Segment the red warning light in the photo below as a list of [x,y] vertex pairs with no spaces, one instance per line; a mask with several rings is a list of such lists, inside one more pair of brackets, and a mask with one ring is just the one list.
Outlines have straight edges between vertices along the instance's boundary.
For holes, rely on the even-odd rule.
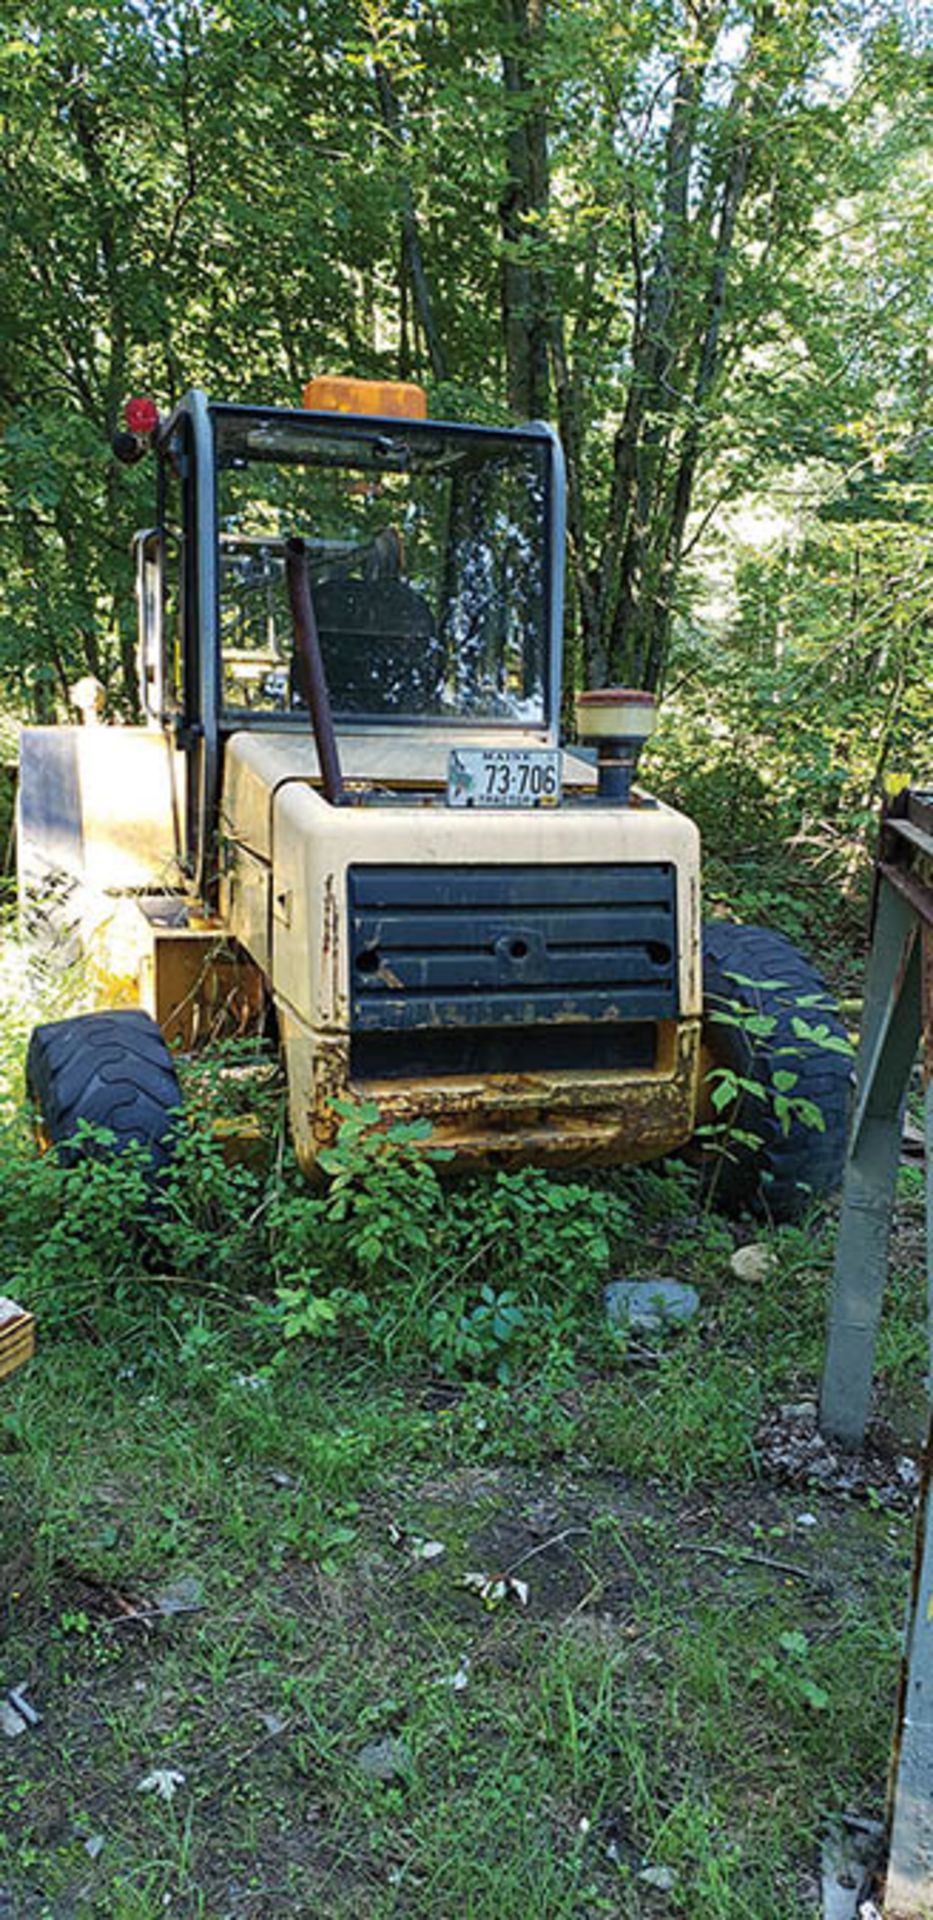
[[155,429],[159,419],[159,411],[154,401],[148,397],[134,397],[127,402],[124,410],[126,423],[130,431],[135,434],[149,434]]

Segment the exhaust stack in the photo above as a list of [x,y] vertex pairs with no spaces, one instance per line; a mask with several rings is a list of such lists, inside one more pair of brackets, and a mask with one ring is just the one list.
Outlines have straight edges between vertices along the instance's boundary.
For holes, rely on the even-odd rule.
[[306,544],[299,537],[287,540],[285,551],[285,572],[294,630],[298,676],[301,693],[309,709],[317,748],[325,797],[334,806],[347,804],[319,636],[311,592]]

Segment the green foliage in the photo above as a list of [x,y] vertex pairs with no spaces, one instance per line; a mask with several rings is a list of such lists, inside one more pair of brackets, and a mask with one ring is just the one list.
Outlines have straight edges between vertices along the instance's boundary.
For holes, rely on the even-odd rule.
[[[791,1063],[805,1051],[822,1050],[852,1058],[853,1048],[845,1036],[833,1032],[826,1023],[804,1018],[804,1012],[825,1005],[823,994],[794,994],[791,998],[784,981],[750,979],[737,972],[727,975],[740,991],[734,1000],[714,1007],[709,1016],[711,1027],[734,1028],[750,1042],[752,1066],[759,1070],[742,1073],[727,1064],[710,1067],[706,1082],[713,1111],[719,1118],[698,1128],[696,1136],[707,1153],[717,1156],[720,1164],[743,1149],[754,1154],[764,1137],[756,1128],[756,1117],[772,1116],[785,1139],[795,1122],[819,1134],[826,1131],[825,1117],[818,1103],[797,1091],[799,1076]],[[798,1044],[773,1044],[779,1024],[778,1015],[755,1011],[741,993],[750,989],[753,997],[766,993],[784,992],[784,1011],[791,1005],[799,1010],[790,1016],[790,1028]],[[715,1200],[717,1177],[715,1169],[708,1183],[708,1204]]]
[[[105,682],[111,714],[134,711],[133,603],[126,536],[151,518],[149,470],[113,468],[105,449],[127,393],[149,387],[167,409],[191,383],[232,399],[293,403],[312,370],[427,377],[441,415],[503,420],[530,314],[545,318],[553,392],[573,472],[573,552],[581,618],[596,579],[605,587],[602,627],[618,626],[620,577],[644,589],[628,603],[629,626],[675,586],[685,615],[698,591],[694,538],[676,527],[675,479],[706,514],[774,484],[836,502],[819,530],[862,575],[855,654],[892,607],[881,674],[846,668],[846,591],[794,533],[781,554],[743,561],[737,655],[758,683],[753,704],[763,738],[791,729],[812,801],[859,783],[844,746],[876,725],[901,663],[912,677],[923,550],[899,545],[897,521],[921,538],[929,386],[923,342],[931,243],[923,113],[924,52],[904,15],[846,22],[843,59],[831,16],[790,5],[762,31],[757,10],[650,5],[625,13],[611,0],[542,8],[331,0],[309,11],[287,0],[275,11],[158,7],[49,3],[38,34],[29,10],[13,4],[3,48],[4,281],[0,294],[0,379],[6,407],[0,454],[0,655],[5,703],[37,719],[67,711],[69,683],[89,669]],[[642,510],[628,530],[617,517],[629,466],[637,464]],[[692,670],[692,618],[677,636],[675,674]],[[690,80],[691,110],[672,133],[677,73]],[[826,665],[835,696],[810,727]],[[720,514],[716,551],[742,546]],[[615,444],[626,456],[612,481]]]
[[[925,662],[933,600],[933,572],[925,534],[911,523],[914,500],[922,493],[928,519],[933,495],[928,454],[913,463],[926,468],[921,487],[890,480],[885,520],[860,519],[864,499],[844,525],[822,516],[814,504],[802,504],[803,540],[789,521],[756,542],[757,514],[772,520],[780,510],[782,483],[775,473],[776,509],[763,487],[747,496],[745,539],[731,537],[728,565],[734,567],[734,597],[727,613],[680,635],[672,695],[649,762],[651,782],[693,813],[704,837],[707,895],[741,920],[777,925],[798,943],[838,949],[841,966],[864,925],[880,798],[900,780],[923,786],[929,777],[930,699]],[[712,578],[721,577],[721,540],[732,530],[727,516],[706,557]],[[838,480],[825,470],[812,482],[817,504],[823,489],[831,501]],[[716,664],[711,685],[710,639]]]
[[160,1184],[147,1224],[147,1258],[169,1272],[227,1284],[241,1284],[263,1258],[265,1239],[262,1225],[264,1198],[262,1176],[253,1168],[227,1156],[223,1135],[218,1136],[209,1118],[205,1116],[180,1123],[169,1169]]
[[542,1334],[554,1321],[551,1309],[536,1303],[524,1307],[513,1292],[507,1289],[497,1294],[490,1285],[482,1285],[475,1304],[458,1308],[438,1307],[432,1312],[429,1330],[430,1347],[443,1374],[455,1377],[459,1374],[483,1374],[491,1370],[503,1385],[511,1377],[510,1354],[520,1352],[523,1341],[535,1330]]
[[625,1198],[595,1184],[555,1179],[535,1169],[446,1185],[437,1170],[449,1155],[425,1145],[430,1129],[420,1122],[380,1126],[377,1107],[342,1104],[337,1141],[321,1158],[329,1182],[324,1193],[282,1190],[270,1206],[269,1225],[279,1307],[286,1338],[333,1339],[338,1333],[370,1339],[385,1356],[404,1366],[422,1350],[444,1375],[492,1373],[504,1380],[523,1357],[549,1343],[573,1340],[571,1307],[596,1296],[608,1273],[612,1250],[630,1221]]
[[[327,1179],[315,1190],[301,1182],[290,1160],[253,1165],[229,1152],[224,1106],[240,1109],[247,1092],[228,1060],[210,1079],[213,1114],[204,1084],[195,1111],[179,1125],[172,1161],[153,1190],[144,1148],[109,1156],[107,1134],[83,1130],[90,1153],[68,1166],[35,1154],[25,1132],[0,1155],[0,1217],[8,1271],[48,1324],[76,1314],[95,1319],[111,1307],[144,1302],[147,1286],[156,1288],[155,1312],[179,1315],[179,1336],[190,1364],[209,1363],[213,1336],[196,1301],[253,1297],[252,1324],[263,1360],[282,1366],[297,1348],[337,1343],[345,1352],[368,1347],[405,1372],[421,1363],[449,1378],[491,1375],[503,1380],[549,1351],[573,1350],[584,1336],[631,1214],[623,1194],[602,1184],[553,1178],[534,1170],[447,1185],[438,1175],[449,1155],[426,1144],[429,1128],[421,1123],[383,1125],[375,1105],[343,1103],[335,1145],[321,1157]],[[260,1085],[260,1100],[270,1109],[279,1096]]]
[[431,1130],[429,1121],[397,1122],[382,1128],[378,1107],[371,1103],[338,1102],[335,1106],[342,1117],[334,1147],[323,1151],[318,1161],[329,1183],[321,1214],[323,1226],[339,1230],[339,1243],[357,1269],[377,1279],[389,1262],[393,1271],[417,1266],[432,1256],[432,1226],[442,1202],[436,1167],[452,1157],[446,1150],[426,1146]]
[[630,1225],[630,1210],[626,1198],[614,1188],[576,1179],[556,1179],[539,1169],[524,1169],[515,1173],[502,1173],[453,1191],[448,1207],[464,1260],[489,1263],[513,1288],[532,1287],[545,1276],[549,1288],[572,1295],[595,1284]]
[[781,1633],[776,1651],[768,1651],[753,1667],[751,1678],[764,1684],[771,1697],[785,1707],[793,1709],[802,1707],[812,1712],[825,1712],[831,1705],[830,1693],[813,1678],[810,1645],[805,1635],[797,1629]]
[[104,1130],[81,1125],[80,1140],[88,1154],[74,1165],[60,1167],[51,1155],[15,1153],[0,1151],[0,1237],[11,1283],[20,1275],[29,1295],[50,1321],[100,1307],[112,1293],[115,1283],[141,1260],[151,1199],[147,1182],[148,1154],[135,1146],[114,1160],[107,1151],[112,1140]]
[[[405,1874],[404,1908],[417,1920],[450,1911],[490,1920],[533,1906],[551,1920],[601,1913],[637,1920],[654,1894],[637,1876],[647,1864],[676,1874],[667,1905],[700,1920],[784,1920],[800,1904],[802,1844],[815,1859],[826,1806],[871,1805],[884,1778],[903,1603],[910,1517],[834,1501],[818,1544],[796,1537],[793,1556],[828,1579],[820,1591],[755,1563],[749,1545],[784,1556],[801,1500],[747,1472],[738,1486],[709,1482],[687,1499],[660,1454],[640,1481],[611,1470],[587,1406],[559,1429],[567,1465],[547,1470],[544,1429],[532,1457],[522,1389],[478,1383],[430,1408],[375,1375],[343,1375],[330,1358],[259,1387],[231,1365],[193,1385],[175,1354],[160,1373],[74,1336],[46,1343],[41,1361],[11,1388],[20,1422],[0,1428],[0,1517],[14,1581],[6,1601],[7,1664],[54,1727],[58,1825],[50,1842],[41,1728],[0,1750],[3,1880],[16,1902],[51,1911],[89,1878],[87,1838],[104,1834],[89,1899],[115,1920],[149,1920],[166,1902],[205,1916],[221,1912],[233,1878],[266,1905],[271,1884],[286,1907],[387,1920],[400,1911],[386,1861]],[[761,1666],[770,1657],[827,1690],[831,1711],[775,1695]],[[357,1762],[362,1748],[391,1737],[410,1761],[397,1784],[367,1780]],[[464,1574],[525,1583],[527,1607],[512,1592],[490,1609]],[[185,1775],[171,1804],[133,1790],[156,1766]],[[160,1597],[185,1582],[193,1610],[159,1618]],[[305,1819],[310,1779],[328,1821]],[[477,1471],[465,1413],[488,1451]],[[641,1380],[641,1400],[664,1399],[665,1385]],[[445,1550],[428,1562],[417,1551],[428,1540]]]

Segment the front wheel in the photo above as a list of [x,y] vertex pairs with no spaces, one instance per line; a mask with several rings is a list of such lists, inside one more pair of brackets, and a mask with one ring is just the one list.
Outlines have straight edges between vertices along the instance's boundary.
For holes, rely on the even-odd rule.
[[73,1141],[80,1121],[109,1131],[115,1153],[136,1141],[148,1149],[154,1174],[160,1172],[170,1157],[172,1133],[182,1099],[172,1059],[157,1023],[141,1010],[125,1009],[76,1016],[35,1027],[29,1043],[26,1073],[28,1090],[36,1108],[44,1136],[67,1164],[82,1156],[82,1149]]
[[783,1223],[799,1218],[813,1199],[831,1195],[842,1181],[853,1065],[845,1030],[824,982],[788,938],[767,928],[709,923],[703,939],[704,1048],[707,1064],[707,1101],[718,1085],[725,1095],[733,1081],[744,1082],[733,1101],[713,1116],[704,1151],[706,1189],[713,1202],[731,1214],[747,1210]]

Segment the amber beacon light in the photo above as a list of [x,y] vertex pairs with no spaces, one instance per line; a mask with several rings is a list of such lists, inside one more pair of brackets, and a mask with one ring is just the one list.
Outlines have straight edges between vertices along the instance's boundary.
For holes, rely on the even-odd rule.
[[424,389],[414,383],[361,379],[353,377],[322,375],[308,381],[302,391],[302,404],[305,409],[325,412],[329,411],[386,418],[427,419],[427,397]]

